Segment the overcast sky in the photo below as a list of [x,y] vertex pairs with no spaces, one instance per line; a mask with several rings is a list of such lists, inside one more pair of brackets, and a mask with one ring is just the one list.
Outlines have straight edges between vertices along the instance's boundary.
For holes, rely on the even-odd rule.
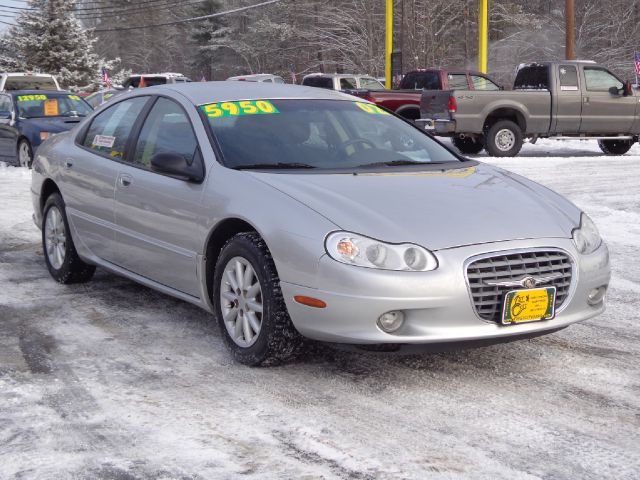
[[[25,7],[28,1],[24,0],[0,0],[0,21],[9,23],[13,23],[12,17],[14,16],[11,12],[19,13],[20,12],[14,9],[5,7]],[[8,26],[0,22],[0,32],[4,31]]]

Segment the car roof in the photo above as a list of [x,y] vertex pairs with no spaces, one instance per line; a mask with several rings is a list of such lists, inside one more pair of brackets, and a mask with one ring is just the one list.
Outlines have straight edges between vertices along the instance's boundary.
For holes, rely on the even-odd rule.
[[264,83],[254,82],[219,81],[213,82],[197,82],[181,84],[170,84],[143,88],[140,92],[159,94],[165,93],[169,90],[180,93],[194,104],[199,105],[224,101],[272,99],[315,99],[338,100],[352,100],[365,101],[333,90],[296,85]]
[[333,78],[364,78],[362,77],[371,78],[376,78],[371,75],[367,74],[347,74],[327,73],[313,73],[305,76],[304,78],[320,77]]
[[63,90],[44,90],[37,89],[33,90],[11,90],[4,92],[13,95],[39,95],[48,94],[46,95],[53,94],[70,94],[71,92]]

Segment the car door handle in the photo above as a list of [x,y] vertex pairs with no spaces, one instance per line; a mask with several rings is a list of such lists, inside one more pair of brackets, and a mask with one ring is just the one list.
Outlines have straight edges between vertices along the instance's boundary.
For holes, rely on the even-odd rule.
[[589,103],[589,97],[583,97],[583,102],[585,103]]
[[124,187],[128,187],[132,184],[133,180],[134,179],[130,176],[131,175],[121,174],[118,179],[120,186]]

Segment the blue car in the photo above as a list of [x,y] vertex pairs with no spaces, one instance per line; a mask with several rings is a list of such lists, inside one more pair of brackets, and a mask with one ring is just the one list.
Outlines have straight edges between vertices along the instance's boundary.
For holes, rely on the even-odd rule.
[[36,150],[41,143],[52,135],[72,129],[84,117],[93,111],[90,105],[78,96],[67,92],[57,91],[31,90],[18,90],[16,91],[0,92],[0,161],[16,162],[21,166],[30,167]]

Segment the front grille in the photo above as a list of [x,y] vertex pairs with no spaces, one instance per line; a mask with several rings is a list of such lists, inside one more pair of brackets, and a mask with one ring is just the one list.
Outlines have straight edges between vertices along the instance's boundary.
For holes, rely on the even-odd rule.
[[560,272],[561,276],[539,287],[556,286],[556,309],[560,307],[566,299],[570,289],[572,277],[572,262],[568,255],[559,251],[530,251],[524,252],[491,256],[475,260],[467,266],[467,276],[475,309],[478,315],[483,319],[500,323],[504,296],[509,291],[524,287],[510,287],[486,285],[485,281],[500,281],[519,280],[526,276],[538,277]]

